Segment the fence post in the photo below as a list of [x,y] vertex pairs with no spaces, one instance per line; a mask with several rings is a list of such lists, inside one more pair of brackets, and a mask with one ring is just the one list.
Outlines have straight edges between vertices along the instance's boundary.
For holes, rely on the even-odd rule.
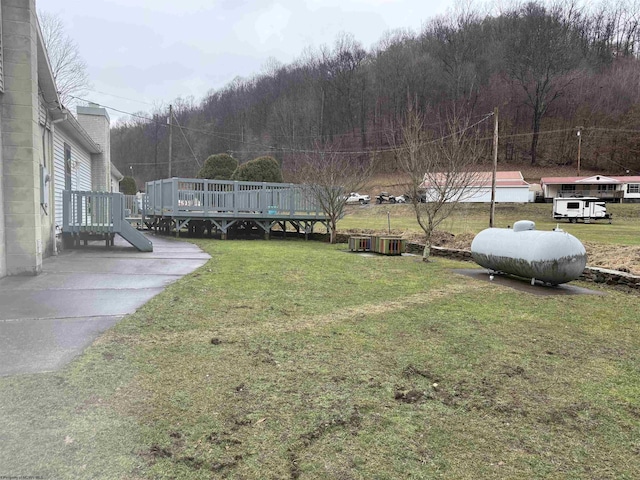
[[88,210],[88,206],[86,201],[86,197],[79,191],[73,192],[76,199],[76,226],[82,226],[83,210],[85,209],[87,210],[86,215],[89,214]]
[[209,189],[210,181],[206,179],[203,179],[203,186],[202,200],[204,215],[206,217],[208,217],[208,212],[210,208],[210,196]]
[[63,231],[67,232],[69,231],[70,207],[71,207],[70,202],[70,192],[67,190],[63,190],[62,194],[63,202],[63,222],[62,227]]
[[233,198],[232,196],[233,207],[233,211],[236,216],[238,212],[237,200],[238,192],[238,181],[234,181]]
[[268,212],[268,205],[269,207],[267,196],[267,186],[266,182],[262,182],[262,189],[263,194],[258,193],[259,199],[259,204],[258,206],[261,214],[263,215]]
[[111,231],[114,233],[120,233],[122,230],[122,224],[124,213],[123,194],[119,193],[112,193],[114,194],[109,194],[111,202],[111,222],[113,226]]
[[179,189],[178,179],[174,177],[174,178],[171,179],[172,197],[173,203],[172,210],[172,214],[175,215],[179,212],[179,197],[178,193]]
[[289,186],[289,196],[290,214],[291,218],[295,215],[296,207],[296,202],[297,196],[295,195],[296,191],[294,184],[290,183]]

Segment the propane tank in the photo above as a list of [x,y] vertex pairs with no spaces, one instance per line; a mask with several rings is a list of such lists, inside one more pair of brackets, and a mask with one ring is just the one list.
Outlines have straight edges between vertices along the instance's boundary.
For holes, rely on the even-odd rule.
[[531,279],[533,284],[536,279],[549,284],[555,285],[568,282],[579,278],[585,268],[587,260],[586,250],[580,241],[572,235],[559,229],[551,231],[536,231],[534,221],[522,220],[514,224],[513,229],[495,228],[486,229],[477,234],[471,245],[472,256],[475,262],[493,272],[500,272]]

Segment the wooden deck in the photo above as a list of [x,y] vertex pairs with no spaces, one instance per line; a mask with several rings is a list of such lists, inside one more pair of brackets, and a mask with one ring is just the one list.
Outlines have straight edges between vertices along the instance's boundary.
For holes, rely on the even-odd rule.
[[220,233],[224,240],[232,228],[249,228],[256,227],[262,230],[267,238],[275,226],[286,233],[288,223],[297,232],[307,235],[312,233],[316,224],[327,226],[327,218],[307,187],[303,185],[275,183],[209,180],[202,179],[171,178],[146,183],[146,191],[143,210],[144,223],[150,228],[178,235],[183,228],[195,233]]

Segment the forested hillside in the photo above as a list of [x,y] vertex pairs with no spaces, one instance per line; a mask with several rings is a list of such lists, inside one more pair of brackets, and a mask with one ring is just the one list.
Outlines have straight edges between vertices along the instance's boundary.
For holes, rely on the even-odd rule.
[[[577,130],[581,130],[581,157],[583,167],[617,174],[640,171],[640,64],[639,60],[640,10],[636,4],[626,1],[586,6],[567,0],[560,3],[532,2],[488,13],[473,8],[442,17],[426,20],[422,32],[398,31],[385,34],[369,52],[350,34],[342,34],[332,46],[302,52],[297,62],[287,65],[274,63],[252,78],[238,79],[199,102],[178,99],[173,102],[174,115],[172,176],[195,176],[207,155],[228,151],[241,162],[268,154],[282,162],[286,178],[288,165],[311,151],[327,148],[369,156],[375,152],[378,167],[392,172],[395,167],[391,149],[408,106],[417,106],[427,117],[435,135],[450,115],[466,115],[486,131],[489,164],[493,121],[478,122],[498,107],[500,123],[499,160],[514,165],[570,165],[576,162],[578,146]],[[112,160],[123,173],[133,170],[137,183],[168,176],[168,110],[145,112],[112,128]]]

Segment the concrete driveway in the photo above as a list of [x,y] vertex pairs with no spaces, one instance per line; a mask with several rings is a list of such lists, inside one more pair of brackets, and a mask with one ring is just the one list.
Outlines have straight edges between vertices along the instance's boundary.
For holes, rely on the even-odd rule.
[[163,290],[166,286],[205,264],[210,256],[192,244],[150,234],[154,249],[153,253],[140,253],[117,236],[115,247],[107,249],[102,241],[76,250],[67,250],[59,255],[45,259],[42,274],[34,277],[7,277],[0,279],[0,376],[58,370],[78,355],[102,333],[127,315],[133,312]]

